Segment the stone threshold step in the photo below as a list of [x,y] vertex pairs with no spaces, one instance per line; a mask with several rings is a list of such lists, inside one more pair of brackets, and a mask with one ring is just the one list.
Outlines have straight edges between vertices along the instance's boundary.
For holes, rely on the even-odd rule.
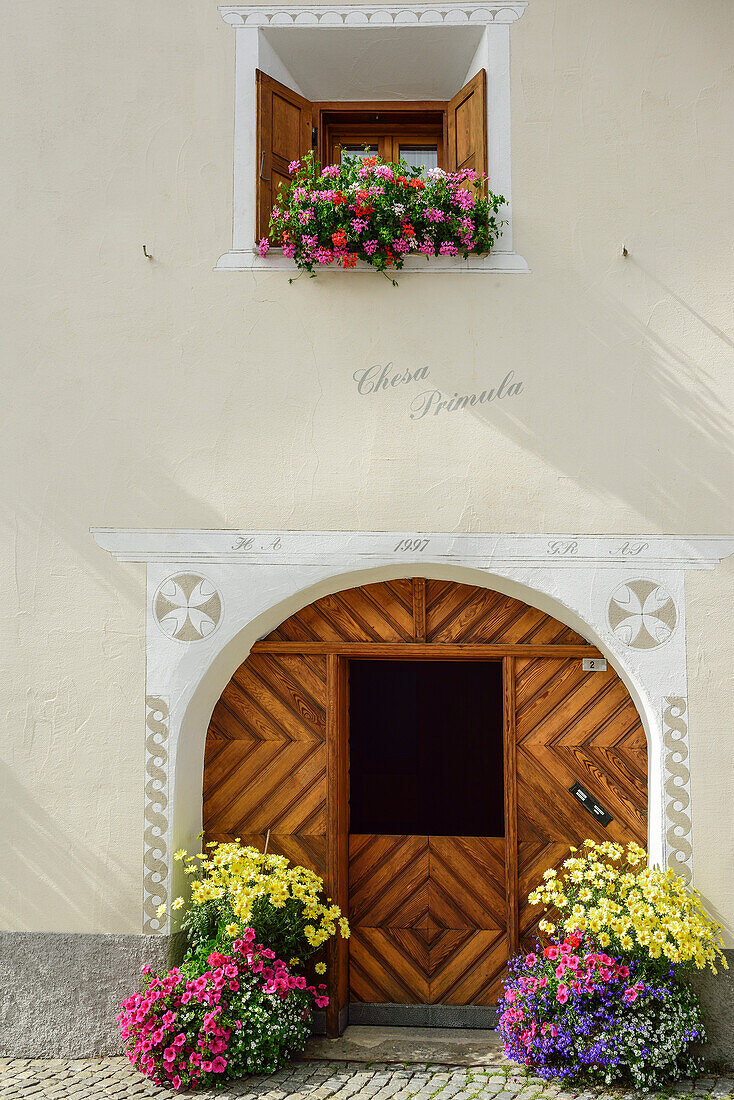
[[464,1066],[497,1066],[508,1067],[512,1064],[503,1056],[499,1036],[492,1030],[473,1028],[408,1027],[349,1025],[340,1038],[331,1039],[321,1036],[312,1036],[302,1057],[306,1060],[346,1062],[424,1064]]

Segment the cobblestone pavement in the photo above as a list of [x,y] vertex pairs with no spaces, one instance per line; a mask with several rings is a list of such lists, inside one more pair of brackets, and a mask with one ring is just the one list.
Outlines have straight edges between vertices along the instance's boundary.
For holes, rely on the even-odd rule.
[[268,1078],[249,1078],[218,1092],[178,1093],[152,1085],[131,1067],[123,1057],[92,1060],[45,1060],[0,1059],[0,1099],[5,1100],[129,1100],[172,1100],[177,1096],[195,1096],[202,1100],[284,1100],[288,1098],[311,1100],[488,1100],[622,1100],[637,1100],[640,1096],[690,1098],[698,1100],[734,1098],[734,1077],[708,1076],[682,1083],[661,1093],[644,1094],[605,1090],[566,1091],[510,1067],[462,1067],[419,1064],[388,1064],[300,1062]]

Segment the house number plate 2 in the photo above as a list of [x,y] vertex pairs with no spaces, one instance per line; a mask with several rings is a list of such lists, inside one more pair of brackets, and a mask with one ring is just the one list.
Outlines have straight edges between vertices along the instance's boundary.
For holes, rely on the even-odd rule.
[[607,663],[606,659],[600,658],[584,658],[582,661],[582,667],[583,671],[588,671],[592,672],[597,671],[607,671]]

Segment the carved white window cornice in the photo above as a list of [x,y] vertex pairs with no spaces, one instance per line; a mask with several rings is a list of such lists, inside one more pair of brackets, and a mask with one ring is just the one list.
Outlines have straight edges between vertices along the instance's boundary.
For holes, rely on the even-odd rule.
[[311,6],[279,6],[221,5],[219,10],[225,22],[234,27],[249,26],[263,27],[268,26],[286,27],[290,26],[407,27],[438,25],[473,25],[484,26],[494,23],[511,23],[520,18],[527,4],[521,0],[492,5],[482,4],[412,4],[376,6],[361,5]]

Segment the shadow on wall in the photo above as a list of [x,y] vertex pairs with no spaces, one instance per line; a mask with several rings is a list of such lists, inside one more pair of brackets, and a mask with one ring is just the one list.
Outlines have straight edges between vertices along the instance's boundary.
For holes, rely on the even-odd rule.
[[[16,728],[0,768],[0,791],[6,824],[0,852],[0,928],[141,931],[141,879],[144,801],[142,760],[144,738],[146,567],[117,562],[97,547],[89,532],[90,515],[95,516],[94,460],[91,454],[84,465],[90,499],[82,491],[67,505],[50,500],[35,514],[26,506],[6,511],[4,522],[17,561],[37,563],[35,569],[17,569],[15,601],[22,610],[11,623],[18,643],[9,649],[3,666],[7,682],[19,685],[13,711],[5,721]],[[163,492],[184,500],[185,513],[193,525],[223,527],[221,515],[174,484],[174,479],[158,469],[155,479]],[[140,499],[126,505],[128,520],[137,509],[150,510],[150,499],[139,477],[135,482]],[[47,613],[47,592],[63,578],[63,602]],[[80,822],[78,833],[59,827],[59,817]],[[98,746],[93,730],[117,740]],[[35,629],[44,631],[45,648],[40,650]],[[135,797],[122,799],[118,791],[133,789]],[[83,609],[72,622],[69,610],[75,606]],[[70,813],[55,813],[62,805],[73,807]],[[28,461],[43,461],[40,449]],[[79,654],[85,654],[85,667],[78,666]],[[106,805],[112,791],[114,812]],[[139,853],[131,864],[130,850]]]
[[[95,481],[97,466],[92,452],[105,435],[105,425],[102,419],[100,436],[90,440],[90,454],[84,456],[84,490],[71,500],[56,501],[44,498],[42,510],[33,511],[21,503],[8,506],[3,523],[13,541],[16,560],[36,560],[38,553],[38,542],[43,539],[62,540],[72,560],[84,564],[70,581],[88,587],[94,578],[111,599],[133,609],[144,618],[146,606],[146,570],[140,563],[117,562],[97,546],[90,532],[91,526],[134,527],[152,525],[151,516],[176,528],[219,529],[234,526],[204,498],[195,496],[181,480],[177,480],[161,464],[159,454],[152,455],[149,462],[136,461],[134,474],[120,470],[120,481],[125,484],[124,514],[117,512],[116,498],[98,505],[96,499],[99,487]],[[15,577],[19,589],[27,583],[28,589],[24,603],[26,611],[38,611],[38,604],[35,598],[36,570],[30,569]],[[168,519],[162,504],[174,500],[176,519]],[[149,486],[155,486],[155,497],[144,489]]]
[[[62,831],[55,820],[5,766],[1,766],[0,777],[3,804],[13,808],[4,840],[5,859],[0,860],[0,896],[5,914],[1,921],[6,927],[14,922],[9,914],[25,913],[24,923],[41,932],[65,927],[76,932],[94,931],[101,927],[116,928],[120,926],[120,913],[130,911],[130,897],[140,894],[139,874],[133,875],[115,858],[109,838],[97,837],[108,848],[104,858],[90,851],[87,837]],[[135,805],[135,820],[142,816]],[[138,925],[129,931],[138,932]]]
[[[455,412],[455,418],[472,414],[554,467],[564,479],[572,479],[603,497],[624,501],[651,525],[682,533],[720,533],[734,524],[734,464],[731,443],[734,433],[731,410],[717,394],[730,379],[734,365],[734,342],[639,266],[630,279],[638,283],[639,298],[655,302],[645,323],[614,297],[601,298],[561,274],[546,283],[542,305],[549,323],[535,324],[534,331],[566,332],[556,347],[525,346],[526,365],[512,363],[516,379],[523,379],[523,397]],[[492,377],[499,383],[506,367],[490,361],[471,377],[456,378],[455,366],[434,371],[444,394],[476,392]],[[684,332],[696,349],[696,360],[666,336],[666,328]],[[578,364],[578,386],[574,388],[573,363]],[[565,331],[558,320],[566,318]]]

